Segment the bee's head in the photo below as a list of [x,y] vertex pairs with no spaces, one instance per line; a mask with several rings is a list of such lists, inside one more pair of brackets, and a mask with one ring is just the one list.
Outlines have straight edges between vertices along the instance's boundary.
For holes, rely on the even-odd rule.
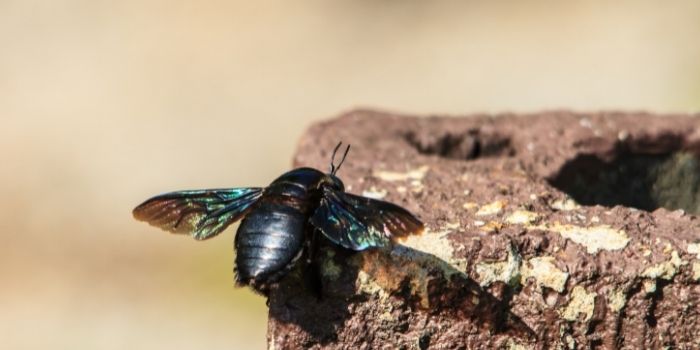
[[324,180],[325,185],[332,189],[337,191],[344,192],[345,190],[344,184],[340,178],[332,174],[327,174],[325,182]]
[[335,161],[335,157],[338,150],[342,144],[340,141],[335,148],[332,154],[330,165],[330,170],[328,176],[330,181],[330,185],[334,188],[344,191],[344,185],[342,181],[335,175],[343,163],[350,149],[350,145],[347,146],[342,158],[336,166]]

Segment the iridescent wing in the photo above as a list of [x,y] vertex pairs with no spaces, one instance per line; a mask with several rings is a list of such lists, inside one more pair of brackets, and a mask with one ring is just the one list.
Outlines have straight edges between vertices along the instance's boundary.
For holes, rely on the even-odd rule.
[[136,219],[168,231],[181,234],[189,234],[198,240],[210,238],[218,234],[231,224],[244,216],[250,207],[263,193],[263,188],[232,188],[230,189],[219,189],[180,191],[163,194],[149,199],[134,209],[133,214]]
[[424,227],[422,222],[405,209],[391,203],[350,194],[325,188],[320,205],[311,218],[311,223],[317,228],[329,239],[340,246],[357,251],[364,250],[368,248],[386,246],[395,239],[422,232]]

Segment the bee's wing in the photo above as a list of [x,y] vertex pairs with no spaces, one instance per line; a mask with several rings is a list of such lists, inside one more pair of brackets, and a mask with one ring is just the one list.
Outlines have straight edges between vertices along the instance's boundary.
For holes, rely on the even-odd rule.
[[329,239],[335,243],[346,248],[358,251],[373,247],[380,247],[385,246],[395,239],[422,232],[424,227],[422,222],[405,209],[391,203],[332,190],[326,188],[319,207],[311,218],[311,223],[317,228]]
[[248,209],[263,193],[263,188],[233,188],[229,189],[217,189],[182,191],[168,193],[157,196],[147,200],[133,210],[134,217],[138,220],[147,222],[152,225],[174,233],[189,234],[198,240],[206,239],[214,236],[224,230],[227,226],[243,217]]

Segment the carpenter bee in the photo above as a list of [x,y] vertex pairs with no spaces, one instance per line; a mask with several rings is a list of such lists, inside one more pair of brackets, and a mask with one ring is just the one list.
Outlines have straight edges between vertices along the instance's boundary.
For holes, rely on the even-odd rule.
[[214,237],[231,224],[242,219],[235,238],[234,246],[237,253],[234,268],[237,286],[249,285],[260,293],[267,294],[271,285],[278,281],[301,260],[311,264],[316,254],[318,242],[322,237],[339,246],[355,251],[388,245],[397,238],[419,233],[423,230],[423,223],[405,209],[387,202],[346,193],[343,182],[336,176],[350,149],[348,145],[340,162],[335,166],[335,156],[342,142],[335,147],[332,154],[329,173],[306,167],[294,169],[280,176],[266,188],[252,187],[180,191],[163,194],[147,200],[132,211],[136,219],[174,233],[188,234],[199,241]]

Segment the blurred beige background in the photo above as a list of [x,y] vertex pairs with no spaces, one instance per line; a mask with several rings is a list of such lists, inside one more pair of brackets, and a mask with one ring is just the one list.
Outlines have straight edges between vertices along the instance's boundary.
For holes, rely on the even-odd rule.
[[654,111],[698,111],[700,99],[700,1],[621,1],[495,2],[393,0],[283,1],[188,1],[0,0],[0,226],[3,244],[0,253],[0,341],[3,349],[252,349],[265,347],[266,310],[263,299],[246,290],[232,287],[232,228],[213,241],[199,242],[165,233],[133,220],[129,210],[145,198],[163,191],[192,188],[264,185],[288,167],[298,137],[310,123],[359,105],[416,113],[464,113],[482,111],[530,111],[555,108],[594,109],[646,109]]

